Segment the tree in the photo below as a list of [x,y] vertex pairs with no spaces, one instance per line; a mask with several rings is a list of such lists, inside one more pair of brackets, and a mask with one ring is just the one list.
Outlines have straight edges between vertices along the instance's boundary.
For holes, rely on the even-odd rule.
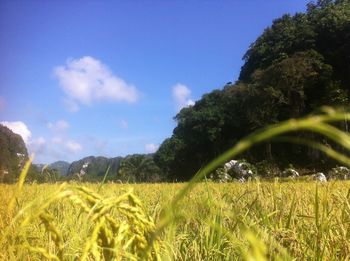
[[133,154],[135,155],[130,155],[126,157],[121,161],[120,166],[118,173],[117,178],[123,181],[134,182],[156,182],[161,180],[160,170],[154,162],[152,155],[137,154]]
[[274,62],[288,57],[293,53],[310,49],[315,48],[315,32],[312,24],[305,14],[298,13],[295,16],[285,15],[278,19],[274,20],[272,26],[266,29],[262,35],[253,43],[245,54],[243,58],[245,62],[240,73],[239,79],[246,82],[250,80],[253,73],[258,69],[264,69],[269,66]]

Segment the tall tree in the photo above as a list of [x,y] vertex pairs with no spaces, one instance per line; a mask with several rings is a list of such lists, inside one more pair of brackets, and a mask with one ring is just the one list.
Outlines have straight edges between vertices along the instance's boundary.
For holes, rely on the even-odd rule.
[[161,181],[160,170],[154,162],[152,155],[137,154],[133,154],[135,155],[130,155],[126,157],[121,161],[120,166],[118,173],[117,178],[123,181],[136,182],[152,182]]

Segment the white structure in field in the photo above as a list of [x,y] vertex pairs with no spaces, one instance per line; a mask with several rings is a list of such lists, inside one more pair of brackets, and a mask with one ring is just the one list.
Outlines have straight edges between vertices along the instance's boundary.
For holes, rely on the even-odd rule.
[[315,175],[314,177],[316,181],[323,182],[321,183],[327,182],[327,179],[324,173],[320,172],[316,174]]
[[236,160],[232,160],[224,164],[224,167],[225,171],[232,171],[234,172],[241,177],[250,177],[254,174],[253,173],[249,168],[248,164],[243,162],[240,162]]
[[247,179],[253,176],[253,171],[250,169],[248,164],[244,162],[240,162],[237,160],[230,160],[230,161],[225,163],[224,166],[224,170],[227,172],[234,172],[235,176],[238,176],[238,181],[241,182],[246,182]]
[[231,169],[236,165],[237,165],[238,161],[234,160],[232,160],[224,164],[224,169],[227,171]]
[[291,168],[289,168],[287,169],[282,172],[284,178],[285,177],[290,177],[295,178],[299,177],[299,173],[295,170]]

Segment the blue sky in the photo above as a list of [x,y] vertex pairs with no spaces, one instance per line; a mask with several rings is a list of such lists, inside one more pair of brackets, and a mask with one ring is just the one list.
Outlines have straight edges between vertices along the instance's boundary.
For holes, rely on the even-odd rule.
[[159,1],[52,1],[36,0],[30,1],[2,0],[0,7],[0,120],[24,138],[30,153],[35,153],[35,163],[49,163],[59,160],[73,161],[89,155],[114,156],[124,156],[128,154],[154,152],[163,140],[171,135],[176,123],[173,118],[181,107],[191,105],[204,94],[221,87],[227,82],[236,80],[243,62],[242,57],[249,46],[273,20],[283,14],[304,11],[308,1],[299,0],[279,1],[275,0],[217,1]]

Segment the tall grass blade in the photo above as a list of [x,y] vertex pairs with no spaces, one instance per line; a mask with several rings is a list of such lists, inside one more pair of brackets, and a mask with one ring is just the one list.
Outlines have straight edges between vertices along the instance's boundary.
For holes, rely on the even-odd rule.
[[100,192],[100,190],[105,183],[105,181],[108,175],[110,169],[110,165],[109,165],[106,171],[102,181],[97,191],[98,192]]
[[25,164],[22,170],[21,171],[17,184],[15,192],[8,206],[8,212],[11,213],[12,213],[14,207],[15,201],[16,203],[17,198],[21,192],[28,172],[32,162],[34,158],[34,155],[31,155]]

